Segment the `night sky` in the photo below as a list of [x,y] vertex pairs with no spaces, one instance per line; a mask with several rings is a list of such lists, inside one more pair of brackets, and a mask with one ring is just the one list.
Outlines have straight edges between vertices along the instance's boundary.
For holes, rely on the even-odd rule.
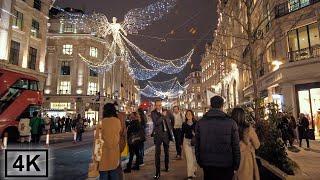
[[[172,12],[161,20],[153,24],[143,31],[140,31],[138,35],[129,35],[128,38],[138,46],[148,52],[158,57],[169,59],[173,59],[184,55],[190,51],[195,46],[196,51],[192,58],[192,61],[183,71],[178,74],[170,76],[161,73],[151,80],[156,81],[168,80],[177,75],[182,82],[184,79],[192,69],[199,68],[200,66],[201,55],[204,51],[205,44],[212,42],[212,37],[213,31],[216,25],[216,0],[178,0],[177,5]],[[118,17],[118,21],[122,21],[125,14],[131,9],[144,7],[157,0],[56,0],[55,6],[66,7],[70,7],[84,10],[87,14],[93,11],[104,13],[110,21],[113,16]],[[158,39],[156,37],[162,38],[167,37],[165,42]],[[139,82],[142,84],[145,82]]]

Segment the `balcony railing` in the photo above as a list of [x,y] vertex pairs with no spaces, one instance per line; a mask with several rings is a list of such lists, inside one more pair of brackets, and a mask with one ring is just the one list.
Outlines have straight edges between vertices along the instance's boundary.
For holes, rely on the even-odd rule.
[[293,62],[302,60],[316,57],[320,57],[320,45],[317,45],[309,48],[305,48],[300,50],[294,51],[288,53],[288,57],[290,62]]
[[275,6],[275,17],[278,18],[300,9],[316,3],[319,2],[320,2],[320,0],[314,0],[304,1],[301,0],[297,1],[290,1],[292,2],[287,1],[283,3],[279,4]]

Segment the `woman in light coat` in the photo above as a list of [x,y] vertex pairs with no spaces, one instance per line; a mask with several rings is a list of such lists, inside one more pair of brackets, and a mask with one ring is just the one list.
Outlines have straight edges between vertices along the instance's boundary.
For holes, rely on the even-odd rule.
[[236,174],[235,175],[237,180],[259,180],[260,178],[259,171],[256,160],[255,151],[257,149],[260,147],[260,142],[256,133],[254,129],[250,124],[246,122],[245,117],[245,113],[243,109],[241,108],[234,108],[232,112],[232,118],[237,122],[239,130],[240,145],[241,157],[240,165],[238,170]]
[[192,110],[187,110],[186,113],[185,118],[186,118],[184,123],[182,125],[182,136],[184,140],[183,141],[183,146],[186,157],[187,167],[187,176],[188,174],[187,180],[192,179],[196,177],[195,172],[196,174],[197,168],[197,164],[193,145],[192,140],[194,138],[195,134],[195,128],[196,122],[194,116],[194,114]]
[[31,141],[31,129],[29,125],[30,123],[30,113],[26,111],[27,112],[24,112],[21,116],[21,118],[19,122],[18,129],[20,136],[20,142],[22,142],[22,143],[26,141],[29,142]]
[[104,117],[101,123],[101,135],[104,142],[102,148],[102,153],[101,160],[98,165],[99,169],[100,176],[100,180],[119,180],[119,174],[117,171],[117,167],[118,167],[120,163],[120,158],[119,160],[120,154],[120,139],[121,123],[119,118],[118,120],[116,109],[114,105],[114,104],[109,103],[104,106],[103,117]]

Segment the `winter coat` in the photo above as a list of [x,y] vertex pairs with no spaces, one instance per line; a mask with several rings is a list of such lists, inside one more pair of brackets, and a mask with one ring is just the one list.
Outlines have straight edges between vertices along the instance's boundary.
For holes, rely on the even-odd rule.
[[260,147],[260,142],[256,133],[254,129],[250,126],[244,130],[243,140],[240,141],[240,145],[241,159],[239,168],[236,175],[238,180],[259,180],[260,178],[259,171],[256,160],[255,151],[257,149]]
[[78,121],[76,125],[76,129],[77,133],[83,133],[84,131],[84,126],[82,122]]
[[20,136],[30,136],[31,134],[31,127],[29,126],[30,122],[30,119],[28,118],[22,118],[24,119],[20,119],[18,127],[19,132]]
[[120,143],[119,141],[120,147],[120,152],[123,152],[126,146],[127,142],[127,129],[125,124],[125,120],[126,116],[124,112],[120,112],[119,114],[118,112],[118,117],[120,121],[121,125],[120,138]]
[[300,139],[304,139],[307,138],[308,134],[306,133],[308,133],[309,125],[309,120],[305,117],[301,118],[303,119],[299,119],[299,124],[298,128],[299,136]]
[[[154,139],[154,143],[157,144],[158,144],[163,141],[169,143],[170,139],[172,142],[174,139],[171,123],[168,117],[163,116],[161,113],[155,110],[151,112],[151,116],[153,123],[153,130],[152,135]],[[164,125],[166,125],[167,130],[165,133],[164,130]]]
[[101,123],[101,133],[104,143],[102,147],[102,157],[100,162],[99,163],[99,171],[104,171],[115,170],[118,166],[120,162],[120,150],[119,146],[120,138],[121,127],[121,123],[119,119],[115,117],[111,117],[109,118],[104,118]]
[[29,125],[31,128],[31,134],[40,134],[42,133],[42,129],[41,129],[44,124],[44,121],[39,117],[33,117],[30,122]]
[[239,138],[238,127],[235,121],[230,118],[223,112],[217,109],[212,109],[206,113],[203,118],[198,121],[196,125],[196,138],[195,151],[196,157],[198,164],[202,167],[207,166],[229,168],[238,169],[240,162],[240,153]]

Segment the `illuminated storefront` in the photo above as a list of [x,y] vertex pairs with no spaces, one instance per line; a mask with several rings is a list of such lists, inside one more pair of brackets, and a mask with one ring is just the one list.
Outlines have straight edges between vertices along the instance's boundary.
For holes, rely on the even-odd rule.
[[318,137],[320,136],[319,132],[320,128],[320,81],[316,83],[304,84],[296,85],[296,89],[298,104],[298,111],[299,113],[303,113],[307,116],[310,121],[310,128],[315,129],[315,133]]

